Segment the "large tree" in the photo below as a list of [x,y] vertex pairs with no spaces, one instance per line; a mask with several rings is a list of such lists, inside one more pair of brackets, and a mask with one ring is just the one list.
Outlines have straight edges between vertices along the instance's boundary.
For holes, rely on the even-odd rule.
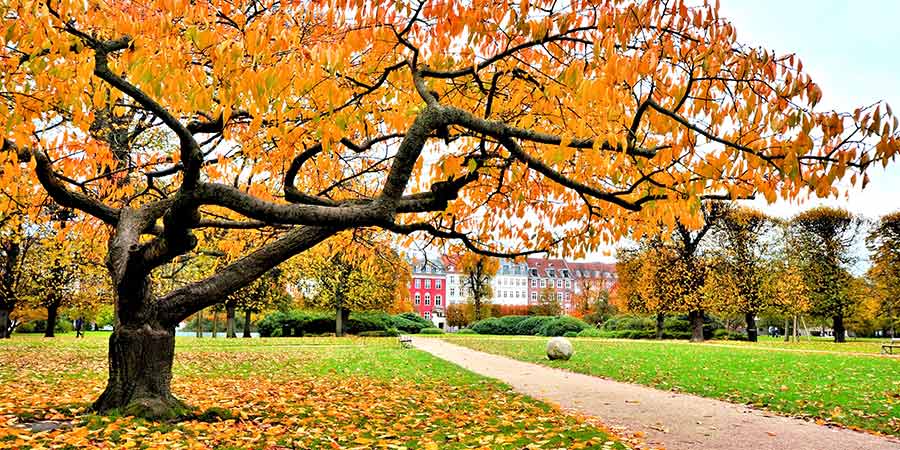
[[409,300],[408,284],[410,277],[409,267],[390,246],[383,233],[375,233],[368,229],[341,233],[299,257],[298,271],[300,282],[305,284],[303,302],[305,306],[336,311],[336,336],[344,335],[350,311],[389,310],[397,303],[399,298]]
[[486,311],[490,311],[488,303],[494,294],[491,283],[499,268],[499,261],[495,258],[483,255],[476,252],[467,252],[459,258],[459,269],[462,273],[462,284],[461,288],[472,306],[473,316],[473,321],[478,321],[487,316]]
[[[733,26],[711,5],[689,7],[680,2],[551,1],[493,4],[447,0],[395,1],[98,2],[13,0],[0,7],[3,33],[0,37],[0,118],[6,130],[2,148],[32,162],[37,179],[56,202],[94,216],[110,228],[107,263],[114,288],[118,325],[110,337],[109,380],[94,409],[169,416],[181,406],[170,390],[175,324],[216,303],[285,260],[348,228],[367,227],[459,240],[471,250],[496,255],[550,249],[577,257],[616,237],[696,214],[702,197],[742,197],[756,192],[770,200],[804,194],[833,195],[833,180],[893,158],[899,144],[892,115],[879,103],[847,114],[814,110],[822,94],[794,54],[781,55],[740,44]],[[204,279],[157,294],[151,274],[198,246],[204,228],[267,228],[278,236]],[[248,190],[233,187],[234,175],[254,180]],[[2,183],[11,183],[13,170],[2,170]]]
[[850,293],[854,279],[850,271],[857,260],[853,250],[855,240],[862,226],[861,219],[846,210],[827,207],[817,207],[798,214],[792,218],[789,226],[790,234],[790,249],[799,263],[809,294],[812,313],[819,316],[831,318],[835,342],[844,342],[846,337],[844,319],[854,305],[855,297]]
[[872,291],[879,300],[880,314],[893,333],[900,324],[900,212],[893,212],[880,218],[868,235],[866,241],[871,254],[870,258],[872,265],[867,274],[873,285]]
[[757,328],[755,317],[772,303],[766,295],[766,284],[771,263],[777,251],[778,233],[779,229],[777,221],[754,209],[733,207],[728,209],[713,227],[711,255],[709,269],[704,287],[704,294],[719,311],[743,315],[746,325],[748,340],[757,342]]

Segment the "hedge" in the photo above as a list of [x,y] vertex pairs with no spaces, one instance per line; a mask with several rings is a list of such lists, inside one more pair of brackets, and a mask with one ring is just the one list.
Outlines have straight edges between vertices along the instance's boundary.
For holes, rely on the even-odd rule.
[[602,333],[599,329],[592,327],[584,329],[577,334],[577,337],[602,337]]
[[479,334],[500,335],[516,335],[517,325],[530,317],[528,316],[505,316],[503,317],[492,317],[478,321],[471,325],[471,329]]
[[[315,311],[295,310],[286,312],[276,312],[268,315],[257,324],[258,329],[261,337],[296,337],[334,333],[336,325],[334,313]],[[383,312],[352,312],[349,316],[346,326],[346,333],[362,335],[373,332],[387,332],[392,331],[410,333],[418,333],[423,329],[433,327],[433,323],[412,313],[404,313],[392,316]]]
[[572,332],[577,333],[585,329],[590,327],[590,325],[579,319],[572,317],[562,316],[553,319],[544,324],[540,331],[540,335],[545,336],[563,336],[568,332]]
[[543,327],[549,322],[556,318],[553,316],[531,316],[516,325],[515,332],[516,335],[538,335]]
[[455,334],[474,335],[479,334],[473,330],[468,328],[463,328],[465,329],[461,329],[455,332]]
[[439,328],[431,327],[429,328],[425,328],[420,331],[420,334],[433,335],[445,334],[444,333],[444,331]]

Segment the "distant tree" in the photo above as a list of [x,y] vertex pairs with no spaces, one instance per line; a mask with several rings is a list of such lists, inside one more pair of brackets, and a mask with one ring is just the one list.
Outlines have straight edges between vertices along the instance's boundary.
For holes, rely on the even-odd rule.
[[247,286],[229,295],[225,303],[226,313],[226,338],[236,338],[235,324],[236,320],[236,310],[241,309],[244,313],[244,324],[242,337],[251,338],[251,321],[253,313],[258,313],[264,310],[285,308],[291,303],[291,297],[287,292],[285,286],[288,280],[284,275],[284,270],[280,267],[276,267]]
[[844,319],[853,305],[855,299],[851,294],[852,276],[849,270],[856,261],[853,251],[854,240],[861,228],[862,222],[859,218],[846,210],[826,207],[817,207],[801,213],[792,218],[789,226],[790,234],[790,249],[797,259],[810,295],[812,313],[819,316],[831,318],[835,342],[845,342],[845,328]]
[[462,288],[467,297],[467,301],[472,304],[473,312],[474,316],[472,321],[477,321],[486,316],[485,312],[490,310],[486,306],[492,295],[491,281],[496,274],[499,268],[499,263],[497,259],[472,252],[463,255],[460,259],[460,270],[462,273]]
[[871,267],[867,274],[872,286],[871,291],[879,301],[879,315],[883,318],[887,325],[893,333],[900,324],[900,211],[882,216],[867,237],[866,242],[870,253]]
[[765,295],[765,284],[767,277],[767,268],[770,264],[775,250],[773,241],[774,235],[778,230],[777,223],[760,211],[748,208],[729,208],[715,224],[711,236],[711,251],[709,268],[704,287],[704,296],[718,311],[739,314],[745,319],[748,340],[757,342],[757,333],[756,316],[768,306],[769,302]]
[[557,292],[555,288],[549,285],[548,285],[538,293],[538,301],[532,308],[533,315],[554,316],[562,315],[563,311],[561,304],[557,297]]
[[336,336],[343,336],[350,311],[387,310],[402,299],[408,298],[409,267],[388,244],[383,235],[363,230],[341,233],[306,252],[297,259],[297,270],[301,282],[308,283],[309,289],[303,297],[304,304],[310,307],[334,310],[336,315]]

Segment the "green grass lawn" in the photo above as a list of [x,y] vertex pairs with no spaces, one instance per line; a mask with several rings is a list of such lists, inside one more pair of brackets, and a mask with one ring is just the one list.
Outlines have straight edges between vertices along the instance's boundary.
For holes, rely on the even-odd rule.
[[772,338],[768,336],[760,336],[758,342],[736,341],[710,341],[706,344],[734,345],[738,346],[796,350],[830,351],[830,352],[853,353],[881,354],[881,345],[889,342],[889,338],[851,338],[845,343],[834,343],[832,338],[811,338],[801,337],[799,342],[784,342],[783,338]]
[[[537,401],[512,392],[507,386],[481,377],[415,349],[400,349],[395,338],[304,338],[240,339],[178,338],[172,391],[205,416],[177,422],[150,422],[129,417],[95,416],[85,410],[105,387],[107,334],[98,333],[78,340],[66,335],[52,339],[18,335],[0,344],[0,448],[185,448],[258,449],[359,448],[429,449],[484,448],[510,449],[533,448],[626,448],[603,429]],[[40,420],[63,421],[67,426],[48,432],[33,432],[19,426]]]
[[[452,342],[479,350],[583,373],[651,386],[661,389],[684,392],[746,404],[784,414],[797,415],[882,433],[900,435],[900,359],[873,356],[803,351],[775,351],[769,347],[778,347],[777,343],[730,345],[733,343],[692,344],[669,341],[660,342],[574,338],[575,354],[569,362],[550,362],[544,354],[547,338],[458,336],[445,338]],[[825,343],[815,342],[816,350],[826,350]]]

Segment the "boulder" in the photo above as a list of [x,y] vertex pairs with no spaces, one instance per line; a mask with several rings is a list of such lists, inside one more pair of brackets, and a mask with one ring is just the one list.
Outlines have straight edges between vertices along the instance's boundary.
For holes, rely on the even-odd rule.
[[569,340],[563,337],[554,337],[548,341],[546,350],[547,356],[550,360],[569,360],[573,353],[573,347]]

